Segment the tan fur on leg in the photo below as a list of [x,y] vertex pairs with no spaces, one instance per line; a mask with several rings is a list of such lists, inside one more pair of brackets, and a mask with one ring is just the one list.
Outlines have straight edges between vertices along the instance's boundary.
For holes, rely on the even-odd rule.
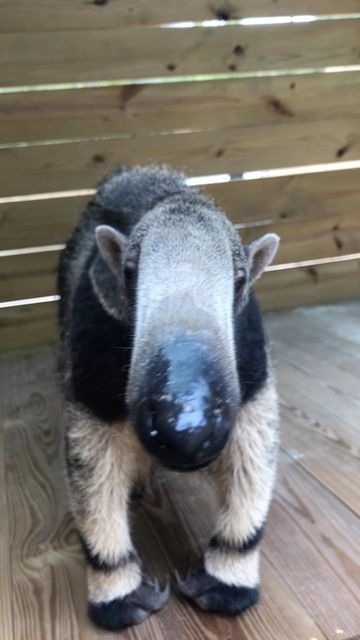
[[114,570],[98,571],[88,568],[89,594],[96,596],[97,601],[108,598],[121,597],[138,586],[141,581],[141,572],[133,552],[128,519],[128,501],[134,483],[150,469],[150,461],[137,439],[130,424],[108,425],[97,422],[82,411],[71,409],[69,427],[67,432],[68,472],[72,508],[80,533],[91,555],[96,557],[98,562],[114,566]]
[[221,581],[226,584],[235,586],[254,587],[258,584],[259,578],[259,549],[255,549],[249,552],[244,555],[229,553],[219,550],[208,549],[205,554],[204,562],[207,572]]
[[88,588],[89,599],[92,603],[107,602],[111,601],[117,598],[122,598],[134,590],[138,588],[141,582],[141,570],[137,562],[130,562],[127,566],[116,569],[110,573],[106,572],[101,572],[94,570],[89,566],[87,570]]
[[[213,468],[214,477],[220,491],[221,509],[216,523],[215,536],[224,542],[224,548],[209,548],[205,555],[205,567],[208,572],[227,584],[247,586],[254,586],[259,582],[258,571],[259,554],[257,548],[246,549],[247,542],[259,531],[265,522],[271,498],[275,476],[278,435],[278,421],[277,396],[274,382],[271,378],[261,391],[239,411],[235,427],[225,450]],[[245,546],[241,553],[241,545]]]

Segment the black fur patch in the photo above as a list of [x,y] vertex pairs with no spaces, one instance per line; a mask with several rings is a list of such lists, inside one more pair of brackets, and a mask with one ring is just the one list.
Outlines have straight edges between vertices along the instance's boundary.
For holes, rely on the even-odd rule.
[[106,313],[94,293],[87,267],[83,273],[75,294],[70,335],[72,358],[72,375],[70,383],[70,393],[73,399],[88,408],[96,416],[105,422],[122,421],[127,418],[128,412],[125,397],[130,361],[132,345],[131,327],[125,322],[117,320]]
[[98,626],[111,631],[120,630],[132,625],[138,624],[144,620],[153,612],[162,608],[169,597],[170,590],[168,583],[162,592],[157,582],[145,574],[143,574],[141,583],[138,588],[122,598],[116,598],[109,602],[89,603],[88,613],[91,620]]
[[137,562],[137,557],[136,552],[130,551],[125,555],[115,562],[111,563],[102,559],[98,553],[93,553],[89,546],[82,537],[83,536],[79,535],[82,548],[85,558],[87,562],[95,571],[104,572],[111,572],[117,569],[125,567],[128,564],[132,562]]
[[134,624],[137,624],[141,622],[149,615],[147,611],[141,608],[134,609],[131,604],[127,604],[125,599],[118,598],[111,601],[97,604],[90,602],[88,606],[88,613],[89,617],[94,624],[99,627],[109,631],[120,631]]
[[258,602],[260,593],[258,588],[240,587],[226,585],[219,582],[217,586],[210,589],[194,600],[196,603],[202,609],[223,615],[230,616],[235,616],[240,614]]
[[185,581],[178,581],[178,587],[181,593],[188,599],[204,610],[231,616],[240,614],[247,609],[255,604],[259,598],[259,590],[258,586],[251,587],[228,585],[208,573],[204,567],[203,562],[198,567],[191,569]]
[[253,292],[251,292],[248,302],[242,311],[235,316],[235,332],[236,354],[237,367],[240,384],[242,400],[243,404],[251,400],[262,387],[267,379],[268,373],[266,349],[266,339],[262,323],[261,314],[257,301]]
[[252,536],[250,536],[242,543],[237,544],[225,540],[221,537],[216,535],[212,537],[209,543],[209,549],[218,549],[224,552],[244,554],[255,548],[261,540],[264,531],[264,527],[259,527]]

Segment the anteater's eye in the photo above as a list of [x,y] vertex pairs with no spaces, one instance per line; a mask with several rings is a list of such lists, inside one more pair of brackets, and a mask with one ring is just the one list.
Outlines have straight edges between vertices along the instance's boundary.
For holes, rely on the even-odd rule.
[[246,282],[246,274],[245,269],[239,269],[238,268],[235,274],[235,291],[236,293],[241,292]]
[[125,261],[124,269],[125,275],[128,277],[132,277],[136,272],[137,265],[134,261],[128,260]]
[[136,274],[138,265],[140,251],[139,246],[135,245],[129,249],[125,258],[124,268],[125,276],[131,280]]

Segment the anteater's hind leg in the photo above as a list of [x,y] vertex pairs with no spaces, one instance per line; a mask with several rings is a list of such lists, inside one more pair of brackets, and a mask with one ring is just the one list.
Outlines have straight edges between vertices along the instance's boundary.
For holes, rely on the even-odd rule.
[[203,609],[230,615],[237,615],[257,602],[259,595],[259,545],[271,498],[275,473],[277,442],[277,403],[275,389],[271,381],[239,411],[237,421],[227,447],[213,468],[214,479],[220,491],[220,508],[214,533],[211,539],[200,567],[191,570],[185,582],[178,578],[178,586],[183,594]]
[[89,608],[90,617],[97,625],[110,630],[118,630],[130,625],[138,623],[163,606],[168,596],[168,586],[162,593],[157,583],[143,572],[140,561],[131,541],[128,519],[128,506],[131,494],[138,481],[142,482],[149,467],[149,459],[138,442],[130,424],[108,425],[94,420],[84,413],[71,409],[66,438],[66,461],[72,507],[81,538],[87,565]]

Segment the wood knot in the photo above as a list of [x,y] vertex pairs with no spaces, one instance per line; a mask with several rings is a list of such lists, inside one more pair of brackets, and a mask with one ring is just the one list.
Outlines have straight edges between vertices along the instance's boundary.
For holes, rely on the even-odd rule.
[[225,21],[227,21],[231,19],[231,14],[229,10],[225,8],[220,8],[215,11],[215,13],[216,17],[220,20]]
[[99,164],[103,163],[105,161],[105,157],[101,154],[94,154],[92,158],[93,162]]
[[315,284],[316,283],[318,282],[318,274],[315,268],[313,267],[308,267],[307,270],[307,272]]
[[275,111],[280,115],[287,117],[293,117],[294,115],[290,108],[289,108],[281,101],[276,97],[272,96],[269,96],[265,98],[268,105]]
[[245,54],[245,48],[241,45],[236,45],[233,50],[234,55],[241,56]]
[[339,158],[345,155],[346,154],[350,147],[350,145],[344,145],[336,150],[336,157]]

